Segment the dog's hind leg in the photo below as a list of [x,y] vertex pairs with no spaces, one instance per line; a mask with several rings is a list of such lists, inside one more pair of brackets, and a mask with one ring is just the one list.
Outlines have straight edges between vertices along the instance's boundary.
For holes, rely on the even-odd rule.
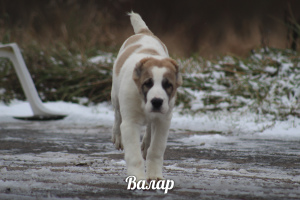
[[150,145],[151,141],[151,123],[148,123],[147,126],[145,135],[143,137],[141,148],[143,158],[146,160],[147,155],[147,151]]
[[117,149],[119,150],[123,150],[123,147],[121,137],[121,133],[120,126],[122,122],[122,118],[120,113],[120,109],[119,102],[117,98],[112,98],[113,105],[115,109],[115,119],[113,127],[112,141]]

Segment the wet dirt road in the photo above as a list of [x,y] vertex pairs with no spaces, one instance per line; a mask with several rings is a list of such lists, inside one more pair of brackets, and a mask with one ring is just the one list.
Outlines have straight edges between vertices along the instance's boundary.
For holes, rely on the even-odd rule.
[[127,190],[125,163],[123,159],[123,152],[115,150],[111,142],[110,128],[106,127],[55,124],[57,122],[35,122],[21,123],[15,122],[0,125],[0,199],[141,199],[152,199],[156,198],[173,199],[300,199],[300,141],[290,141],[260,138],[249,136],[224,136],[205,142],[192,141],[186,142],[195,133],[183,131],[171,131],[165,157],[163,173],[166,179],[171,179],[175,181],[175,187],[166,194],[161,191],[142,191],[138,190],[132,191]]

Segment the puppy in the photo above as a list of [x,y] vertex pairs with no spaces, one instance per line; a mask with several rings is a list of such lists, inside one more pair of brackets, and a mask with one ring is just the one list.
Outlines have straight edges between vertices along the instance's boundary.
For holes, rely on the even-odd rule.
[[[113,67],[113,79],[111,95],[112,100],[112,104],[115,110],[115,120],[113,130],[112,140],[116,148],[125,150],[125,159],[127,167],[127,172],[129,176],[136,176],[137,180],[156,180],[163,179],[162,171],[164,155],[172,113],[175,102],[177,88],[182,84],[182,80],[177,63],[169,57],[167,48],[149,29],[140,16],[141,15],[131,12],[129,15],[135,34],[127,39],[121,47],[118,55]],[[140,133],[143,126],[147,126],[145,134],[143,138],[140,151]],[[146,174],[145,171],[144,158],[146,161]]]

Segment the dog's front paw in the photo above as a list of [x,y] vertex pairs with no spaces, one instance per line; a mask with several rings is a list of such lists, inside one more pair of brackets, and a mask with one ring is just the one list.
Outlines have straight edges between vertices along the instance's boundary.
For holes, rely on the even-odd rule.
[[147,180],[152,180],[156,181],[160,180],[164,180],[164,179],[161,168],[159,166],[155,166],[151,165],[153,166],[151,167],[148,166],[147,173],[146,172]]
[[123,145],[121,139],[121,135],[113,135],[112,140],[113,144],[114,144],[116,149],[119,150],[123,150]]

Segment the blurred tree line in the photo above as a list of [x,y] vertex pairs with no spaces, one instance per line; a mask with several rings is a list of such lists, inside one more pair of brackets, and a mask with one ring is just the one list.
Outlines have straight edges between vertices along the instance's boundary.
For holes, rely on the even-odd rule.
[[44,48],[57,44],[62,44],[71,49],[86,49],[101,48],[107,50],[116,50],[121,44],[133,31],[126,13],[132,10],[141,14],[150,29],[166,43],[171,53],[180,56],[189,56],[194,53],[206,56],[230,53],[241,55],[245,55],[253,49],[262,47],[289,48],[299,51],[300,9],[300,0],[254,0],[250,1],[230,0],[197,0],[192,1],[160,0],[143,1],[135,0],[50,0],[0,0],[0,42],[4,43],[11,42],[16,42],[22,46],[34,42]]

